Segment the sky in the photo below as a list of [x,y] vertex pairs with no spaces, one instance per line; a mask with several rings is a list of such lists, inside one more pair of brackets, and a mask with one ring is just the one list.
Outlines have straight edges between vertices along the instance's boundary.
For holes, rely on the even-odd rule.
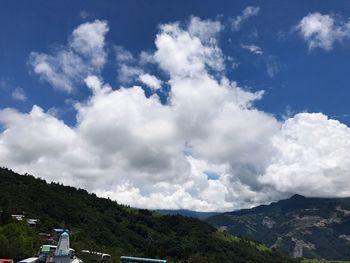
[[271,202],[297,194],[322,197],[350,197],[350,111],[348,100],[350,95],[348,71],[350,64],[350,6],[347,1],[178,1],[144,0],[114,1],[5,1],[0,2],[0,165],[21,173],[28,173],[44,179],[86,189],[97,194],[134,207],[154,209],[189,209],[199,211],[229,211]]

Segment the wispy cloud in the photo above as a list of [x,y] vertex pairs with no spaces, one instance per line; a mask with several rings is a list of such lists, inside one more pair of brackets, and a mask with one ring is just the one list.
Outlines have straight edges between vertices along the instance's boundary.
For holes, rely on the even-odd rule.
[[89,11],[88,13],[86,10],[82,10],[78,12],[80,13],[78,14],[80,18],[84,20],[90,17]]
[[[121,46],[115,46],[114,51],[115,51],[115,55],[117,66],[117,74],[118,80],[120,84],[128,84],[138,78],[142,74],[144,74],[144,72],[140,65],[143,60],[141,58],[140,60],[136,59],[132,53]],[[142,53],[146,58],[145,53]]]
[[331,50],[336,42],[341,42],[346,39],[350,37],[350,23],[348,20],[344,21],[340,16],[338,16],[327,14],[322,15],[320,12],[314,12],[316,13],[311,13],[301,19],[301,20],[295,28],[307,43],[310,51],[314,49],[319,48],[326,50]]
[[232,30],[237,31],[240,29],[241,25],[243,22],[251,17],[255,16],[259,13],[260,9],[260,7],[248,6],[242,12],[242,14],[232,19],[231,20],[231,26]]
[[10,88],[10,86],[7,80],[3,78],[0,78],[0,90],[5,90],[9,88]]
[[27,99],[27,97],[25,91],[20,87],[18,87],[14,89],[11,95],[12,95],[12,98],[19,101],[26,101]]
[[257,55],[261,55],[263,54],[263,50],[261,49],[262,48],[256,45],[241,45],[241,47],[247,50],[252,53]]
[[277,73],[281,71],[283,67],[281,63],[277,60],[275,56],[270,55],[266,57],[266,67],[267,73],[270,78],[273,78]]

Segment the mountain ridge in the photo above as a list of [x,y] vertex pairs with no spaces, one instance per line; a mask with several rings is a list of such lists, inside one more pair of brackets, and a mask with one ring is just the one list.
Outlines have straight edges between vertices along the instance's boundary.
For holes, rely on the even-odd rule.
[[[0,168],[0,257],[6,257],[10,256],[18,260],[25,256],[32,256],[38,248],[38,237],[22,223],[11,220],[11,214],[20,214],[25,212],[28,218],[36,218],[40,220],[36,233],[45,233],[57,227],[63,227],[71,230],[71,244],[78,252],[84,249],[95,251],[101,251],[111,254],[116,262],[120,255],[140,256],[156,258],[167,258],[169,263],[179,262],[183,263],[230,262],[296,262],[292,259],[283,255],[274,249],[270,249],[256,242],[246,240],[218,231],[212,226],[203,221],[197,219],[175,215],[163,215],[144,209],[136,209],[126,206],[105,198],[100,198],[95,195],[84,190],[56,183],[48,183],[44,180],[36,178],[30,175],[20,175],[8,169]],[[18,247],[24,247],[20,254],[15,253]]]
[[196,211],[185,209],[173,209],[175,210],[169,209],[156,209],[158,210],[153,210],[163,215],[179,215],[189,217],[191,217],[203,220],[216,215],[220,214],[220,212],[204,212]]
[[306,257],[322,259],[336,259],[341,260],[350,258],[350,198],[333,198],[305,197],[301,195],[293,195],[292,197],[272,203],[268,205],[261,205],[254,208],[222,213],[205,220],[220,229],[232,234],[247,238],[251,238],[263,243],[270,247],[277,247],[283,250],[290,255],[296,257]]

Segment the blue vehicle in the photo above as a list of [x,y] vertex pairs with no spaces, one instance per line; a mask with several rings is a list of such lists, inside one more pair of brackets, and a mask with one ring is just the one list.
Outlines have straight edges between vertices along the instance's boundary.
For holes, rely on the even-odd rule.
[[133,257],[125,256],[121,256],[120,258],[120,262],[123,263],[166,263],[166,260],[154,259],[147,258]]

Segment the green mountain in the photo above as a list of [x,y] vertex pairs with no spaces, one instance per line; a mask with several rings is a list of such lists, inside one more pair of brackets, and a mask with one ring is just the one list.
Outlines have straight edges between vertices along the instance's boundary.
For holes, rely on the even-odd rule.
[[283,250],[292,256],[297,257],[332,259],[350,259],[350,198],[307,198],[299,195],[295,195],[289,199],[283,200],[267,205],[262,205],[254,208],[225,213],[208,218],[206,221],[220,229],[232,234],[257,240],[271,247],[275,247]]
[[[71,247],[75,248],[78,252],[85,249],[113,254],[114,262],[118,262],[119,255],[141,256],[170,259],[167,262],[198,262],[202,263],[211,262],[267,262],[297,262],[294,260],[281,254],[274,249],[270,249],[258,243],[242,239],[217,231],[215,227],[197,219],[175,215],[162,215],[148,210],[134,209],[117,203],[108,199],[100,198],[84,190],[47,182],[29,175],[19,175],[7,169],[0,169],[0,209],[1,213],[0,232],[0,257],[11,257],[17,259],[30,256],[34,253],[42,241],[38,237],[38,232],[47,232],[56,227],[64,227],[71,230]],[[36,218],[41,221],[35,230],[31,229],[24,223],[11,220],[11,214],[24,214],[29,218]]]

